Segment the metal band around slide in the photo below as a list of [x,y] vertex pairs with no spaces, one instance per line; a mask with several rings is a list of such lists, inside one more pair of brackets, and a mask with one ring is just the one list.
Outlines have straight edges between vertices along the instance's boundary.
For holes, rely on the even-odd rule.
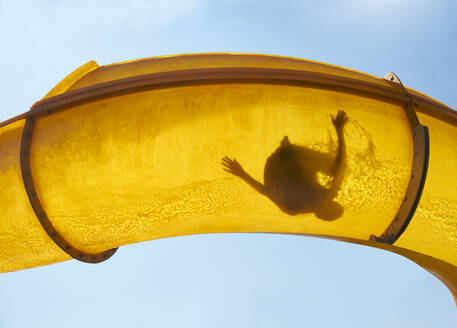
[[90,254],[80,250],[71,245],[55,228],[49,219],[41,204],[35,188],[31,168],[30,159],[32,138],[36,121],[35,117],[31,116],[26,119],[22,136],[20,154],[20,162],[23,181],[30,203],[39,221],[44,229],[53,241],[64,251],[73,258],[86,263],[99,263],[104,261],[111,257],[116,252],[117,248],[111,249],[102,253]]
[[391,82],[399,85],[409,98],[408,104],[405,108],[405,112],[410,123],[413,141],[413,156],[410,180],[404,198],[395,218],[380,237],[373,235],[370,236],[370,240],[390,244],[394,244],[406,229],[412,218],[419,203],[425,183],[428,169],[429,155],[429,150],[430,146],[428,128],[420,124],[414,109],[412,101],[406,89],[398,78],[394,73],[387,73],[385,78]]

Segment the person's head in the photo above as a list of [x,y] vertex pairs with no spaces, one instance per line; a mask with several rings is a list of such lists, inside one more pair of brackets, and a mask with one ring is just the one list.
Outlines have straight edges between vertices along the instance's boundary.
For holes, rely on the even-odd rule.
[[326,221],[332,221],[337,219],[343,215],[344,211],[344,207],[335,201],[333,200],[322,204],[315,211],[316,218],[317,217]]
[[284,137],[281,142],[281,146],[291,145],[290,144],[290,140],[289,142],[288,136],[284,136]]

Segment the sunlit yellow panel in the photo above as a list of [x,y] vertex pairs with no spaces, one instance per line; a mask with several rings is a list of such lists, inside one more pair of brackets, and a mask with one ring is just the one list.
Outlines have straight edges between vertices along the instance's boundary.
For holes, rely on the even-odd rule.
[[52,97],[65,92],[69,90],[72,86],[86,75],[92,71],[96,70],[99,66],[95,61],[91,61],[80,67],[67,76],[60,82],[50,91],[46,94],[44,98]]
[[1,210],[0,229],[0,272],[12,271],[61,261],[71,258],[54,244],[40,225],[30,205],[22,182],[19,155],[19,151],[24,120],[20,120],[1,128],[0,133],[0,206]]
[[428,126],[431,140],[430,151],[430,159],[427,180],[422,197],[415,215],[404,234],[400,238],[396,245],[410,249],[417,250],[422,253],[457,265],[457,176],[456,172],[457,164],[457,124],[437,119],[427,114],[419,113],[419,118],[422,124]]
[[167,56],[128,61],[124,62],[100,67],[99,69],[91,71],[79,80],[74,83],[68,90],[72,90],[114,80],[147,74],[185,70],[190,70],[202,68],[224,68],[228,67],[247,68],[271,68],[313,72],[367,81],[382,85],[386,82],[367,74],[331,65],[299,59],[287,57],[260,55],[230,54],[188,54],[190,55]]

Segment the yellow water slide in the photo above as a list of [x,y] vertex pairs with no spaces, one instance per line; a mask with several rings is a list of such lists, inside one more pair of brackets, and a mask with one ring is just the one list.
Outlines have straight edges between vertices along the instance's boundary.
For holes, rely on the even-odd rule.
[[431,272],[457,294],[457,115],[454,110],[418,92],[404,87],[393,73],[381,78],[334,66],[298,59],[259,55],[225,54],[198,54],[144,59],[99,67],[95,62],[89,62],[70,74],[27,112],[0,124],[0,272],[13,271],[72,259],[95,263],[108,259],[118,246],[153,239],[193,234],[235,232],[264,232],[315,236],[377,247],[403,255]]

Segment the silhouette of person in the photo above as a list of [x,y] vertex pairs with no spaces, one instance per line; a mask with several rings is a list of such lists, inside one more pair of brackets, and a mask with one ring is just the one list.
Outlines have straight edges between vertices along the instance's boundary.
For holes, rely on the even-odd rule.
[[[316,217],[329,221],[335,220],[342,215],[344,210],[342,206],[334,200],[341,186],[346,170],[346,148],[343,130],[348,120],[344,111],[338,111],[337,116],[330,116],[336,130],[338,141],[337,157],[333,158],[329,154],[323,153],[291,143],[285,135],[279,146],[271,156],[267,159],[264,170],[264,184],[262,184],[249,175],[235,159],[231,159],[227,156],[223,158],[221,163],[224,170],[240,178],[257,191],[270,199],[284,212],[290,215],[295,215],[305,213],[315,213]],[[317,181],[317,172],[321,172],[332,177],[332,182],[326,188]]]

